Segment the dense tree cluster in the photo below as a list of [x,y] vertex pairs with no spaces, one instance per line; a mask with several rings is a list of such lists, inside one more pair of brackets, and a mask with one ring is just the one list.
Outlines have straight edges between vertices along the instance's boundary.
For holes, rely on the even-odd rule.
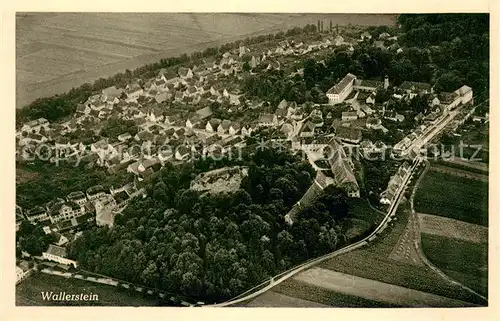
[[128,132],[133,136],[138,133],[138,128],[133,120],[127,120],[116,118],[109,118],[105,123],[103,127],[100,132],[100,136],[111,138],[115,138],[121,134]]
[[412,48],[419,47],[413,51],[428,52],[428,59],[434,71],[435,89],[439,91],[453,91],[459,86],[465,83],[472,87],[476,93],[480,94],[484,92],[486,98],[489,86],[489,14],[421,14],[417,15],[406,14],[398,16],[398,22],[404,32],[400,39],[400,43]]
[[100,184],[106,187],[116,187],[121,186],[133,180],[131,173],[123,172],[113,175],[109,175],[104,169],[96,168],[86,168],[80,164],[76,166],[72,163],[61,160],[57,166],[42,160],[36,160],[29,164],[18,164],[16,170],[29,176],[33,176],[28,180],[24,180],[16,182],[16,204],[26,209],[45,204],[55,198],[64,198],[70,193],[76,191],[81,191],[85,192],[89,187]]
[[55,236],[52,234],[46,234],[43,230],[42,225],[34,225],[27,221],[23,221],[19,227],[19,229],[16,233],[16,257],[21,257],[20,252],[24,251],[32,255],[41,255],[43,251],[45,251],[50,243],[56,242]]
[[[343,240],[341,221],[349,213],[345,194],[339,189],[328,190],[320,200],[304,210],[302,218],[290,228],[284,223],[283,216],[310,186],[314,172],[309,164],[290,154],[272,149],[266,149],[245,154],[241,161],[219,160],[206,159],[175,167],[168,166],[162,169],[147,189],[150,197],[134,200],[121,215],[116,218],[116,225],[113,229],[97,228],[84,232],[71,246],[70,255],[79,261],[83,268],[161,289],[173,293],[207,301],[218,301],[232,297],[275,274],[309,258],[331,251]],[[198,173],[228,165],[249,165],[249,175],[242,181],[240,189],[230,194],[201,195],[189,188],[190,181]]]

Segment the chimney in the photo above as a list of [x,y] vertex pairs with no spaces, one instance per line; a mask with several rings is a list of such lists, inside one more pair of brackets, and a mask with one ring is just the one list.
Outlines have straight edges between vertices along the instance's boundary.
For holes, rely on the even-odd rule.
[[384,79],[384,89],[387,89],[389,86],[389,77],[386,75]]

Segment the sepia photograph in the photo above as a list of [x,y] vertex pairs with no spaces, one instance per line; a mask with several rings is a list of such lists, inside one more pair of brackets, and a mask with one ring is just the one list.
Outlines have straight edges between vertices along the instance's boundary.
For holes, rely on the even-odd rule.
[[376,308],[488,308],[489,235],[490,13],[335,13],[211,12],[19,12],[15,14],[15,306],[19,307],[95,307]]

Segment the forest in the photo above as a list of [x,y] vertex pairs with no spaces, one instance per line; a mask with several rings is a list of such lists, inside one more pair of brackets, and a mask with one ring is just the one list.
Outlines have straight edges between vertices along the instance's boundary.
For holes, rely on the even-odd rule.
[[[285,224],[283,216],[302,195],[312,182],[313,170],[309,164],[288,152],[267,149],[248,154],[240,161],[202,159],[178,168],[165,166],[147,187],[148,198],[134,200],[116,220],[116,226],[112,229],[96,227],[83,233],[70,247],[70,256],[78,261],[84,269],[153,287],[206,302],[216,302],[230,298],[282,271],[308,259],[330,252],[345,242],[342,220],[349,215],[348,201],[344,192],[336,188],[329,189],[317,202],[303,210],[300,220],[291,227]],[[243,164],[249,166],[249,175],[242,181],[240,189],[231,194],[202,195],[189,189],[190,180],[199,173],[224,166]]]

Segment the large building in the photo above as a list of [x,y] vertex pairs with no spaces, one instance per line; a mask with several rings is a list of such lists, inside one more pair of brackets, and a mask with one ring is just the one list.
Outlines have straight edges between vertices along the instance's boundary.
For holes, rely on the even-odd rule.
[[386,75],[384,81],[358,79],[354,74],[348,73],[341,81],[329,89],[326,94],[329,100],[329,104],[333,105],[341,103],[345,100],[354,89],[360,91],[373,92],[380,88],[384,88],[387,89],[389,85],[389,79]]
[[346,154],[341,143],[335,138],[330,141],[329,145],[329,149],[328,162],[329,162],[335,185],[340,187],[344,189],[347,193],[349,197],[360,197],[360,189],[354,174],[354,166],[350,158]]
[[329,104],[338,104],[344,101],[347,96],[351,93],[353,89],[354,81],[356,80],[356,76],[350,73],[348,73],[341,81],[328,90],[326,94],[329,100]]

